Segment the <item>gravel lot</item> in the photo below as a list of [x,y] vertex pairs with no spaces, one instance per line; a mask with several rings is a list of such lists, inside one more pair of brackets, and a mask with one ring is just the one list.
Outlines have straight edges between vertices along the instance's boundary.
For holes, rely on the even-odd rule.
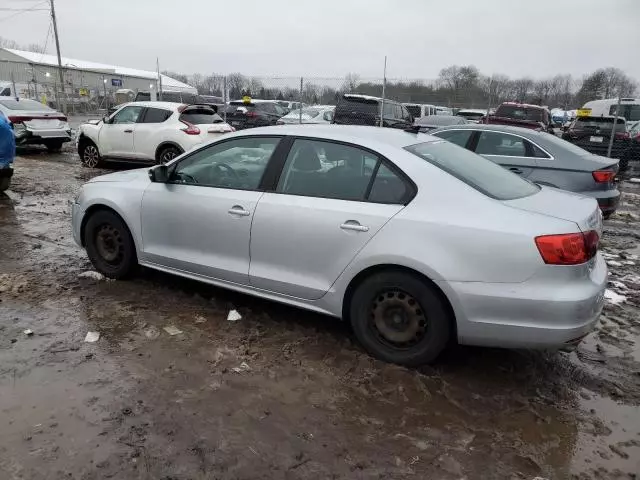
[[[107,171],[84,169],[70,146],[63,154],[51,155],[37,149],[18,152],[12,189],[0,201],[0,480],[27,479],[291,479],[420,478],[437,479],[630,479],[640,476],[640,246],[640,184],[623,182],[624,197],[619,213],[606,223],[604,245],[611,271],[609,300],[597,330],[573,353],[514,351],[453,346],[436,365],[415,370],[384,364],[366,355],[354,340],[347,326],[336,320],[147,270],[131,281],[107,281],[78,277],[92,268],[84,252],[73,244],[67,203],[85,180]],[[243,315],[239,322],[227,322],[227,312],[233,307]],[[97,343],[84,343],[87,331],[100,331]],[[173,325],[183,332],[172,337],[162,329]]]

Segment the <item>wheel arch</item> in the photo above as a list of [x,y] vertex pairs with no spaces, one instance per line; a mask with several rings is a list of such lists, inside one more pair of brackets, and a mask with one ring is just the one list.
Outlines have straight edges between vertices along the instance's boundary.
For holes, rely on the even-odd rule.
[[119,217],[128,229],[136,249],[136,255],[139,250],[134,232],[129,223],[123,215],[114,208],[103,203],[96,203],[87,208],[83,216],[80,227],[80,238],[82,246],[86,249],[85,228],[87,222],[92,215],[99,211],[107,211],[112,213]]
[[156,148],[154,157],[157,161],[159,158],[159,156],[162,151],[163,150],[168,147],[174,147],[178,149],[181,153],[185,153],[185,149],[180,146],[177,142],[173,141],[164,141]]
[[369,266],[361,271],[353,277],[346,288],[342,303],[342,318],[347,321],[350,321],[349,314],[349,308],[351,300],[356,289],[365,279],[373,275],[388,271],[400,272],[408,274],[418,278],[430,287],[440,297],[452,320],[451,325],[451,338],[457,338],[457,318],[451,301],[439,285],[426,275],[418,270],[399,264],[388,263]]

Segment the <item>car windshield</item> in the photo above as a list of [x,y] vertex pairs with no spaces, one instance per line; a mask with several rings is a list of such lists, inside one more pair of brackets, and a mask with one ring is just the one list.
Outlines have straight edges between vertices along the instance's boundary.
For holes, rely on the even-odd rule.
[[13,110],[36,111],[55,111],[48,106],[33,100],[27,99],[1,99],[0,104],[9,109]]
[[[626,120],[631,122],[640,120],[640,104],[634,104],[632,105],[620,105],[617,115],[619,116],[623,116]],[[610,115],[616,115],[617,104],[610,107]]]
[[466,149],[445,141],[436,141],[412,145],[404,148],[408,151],[438,167],[472,187],[490,197],[500,200],[511,200],[532,195],[541,190],[538,186],[521,178],[489,160]]
[[314,118],[319,115],[320,111],[320,109],[312,108],[303,108],[301,112],[300,113],[300,109],[292,110],[288,115],[288,116],[292,117],[299,116],[302,112],[302,115],[307,117],[310,118]]
[[530,121],[543,121],[543,110],[539,108],[528,107],[516,105],[500,105],[495,113],[496,116]]
[[[550,153],[554,154],[553,150],[557,149],[561,149],[580,156],[592,155],[593,154],[579,147],[572,143],[562,139],[553,134],[542,132],[538,133],[546,143],[551,145],[552,148],[549,149]],[[541,145],[546,148],[546,145]]]
[[465,118],[477,119],[482,117],[486,114],[480,112],[479,112],[460,111],[457,115]]

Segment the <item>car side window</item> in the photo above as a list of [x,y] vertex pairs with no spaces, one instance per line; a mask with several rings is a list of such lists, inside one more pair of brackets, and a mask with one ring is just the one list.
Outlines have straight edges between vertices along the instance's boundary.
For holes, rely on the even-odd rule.
[[526,157],[526,149],[524,139],[508,134],[486,131],[482,131],[479,136],[476,150],[476,154],[487,155]]
[[405,121],[410,122],[412,121],[412,116],[406,107],[405,107],[401,105],[400,107],[401,109],[401,119],[402,117]]
[[144,116],[141,123],[161,123],[165,121],[170,117],[173,112],[164,109],[148,107]]
[[333,119],[334,114],[333,111],[325,111],[323,115],[323,119],[328,122],[331,122]]
[[295,139],[287,158],[276,189],[277,193],[347,200],[364,201],[371,177],[379,161],[376,155],[356,147],[326,141]]
[[395,106],[394,104],[387,101],[385,101],[383,107],[384,118],[396,118],[395,110]]
[[405,180],[400,177],[384,164],[380,164],[370,192],[368,198],[369,201],[377,203],[398,204],[402,204],[406,202],[410,188]]
[[442,131],[433,133],[433,135],[437,136],[450,142],[465,148],[471,136],[475,132],[472,130],[444,130]]
[[540,148],[531,142],[525,140],[525,144],[527,148],[527,156],[529,157],[540,158],[545,158],[549,160],[550,156]]
[[259,186],[263,175],[274,151],[280,140],[279,138],[269,137],[245,137],[217,143],[197,151],[180,161],[171,175],[171,182],[176,183],[245,190],[256,190]]
[[125,107],[116,113],[111,122],[113,124],[133,124],[137,122],[143,109],[143,106],[129,106]]

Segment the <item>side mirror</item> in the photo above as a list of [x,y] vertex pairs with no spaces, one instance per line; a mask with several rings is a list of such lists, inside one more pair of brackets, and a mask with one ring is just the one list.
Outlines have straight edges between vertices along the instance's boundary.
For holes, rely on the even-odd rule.
[[167,183],[169,179],[169,173],[167,165],[159,165],[150,169],[148,173],[150,181],[156,183]]
[[109,124],[110,122],[110,120],[109,116],[104,116],[102,120],[104,124]]

